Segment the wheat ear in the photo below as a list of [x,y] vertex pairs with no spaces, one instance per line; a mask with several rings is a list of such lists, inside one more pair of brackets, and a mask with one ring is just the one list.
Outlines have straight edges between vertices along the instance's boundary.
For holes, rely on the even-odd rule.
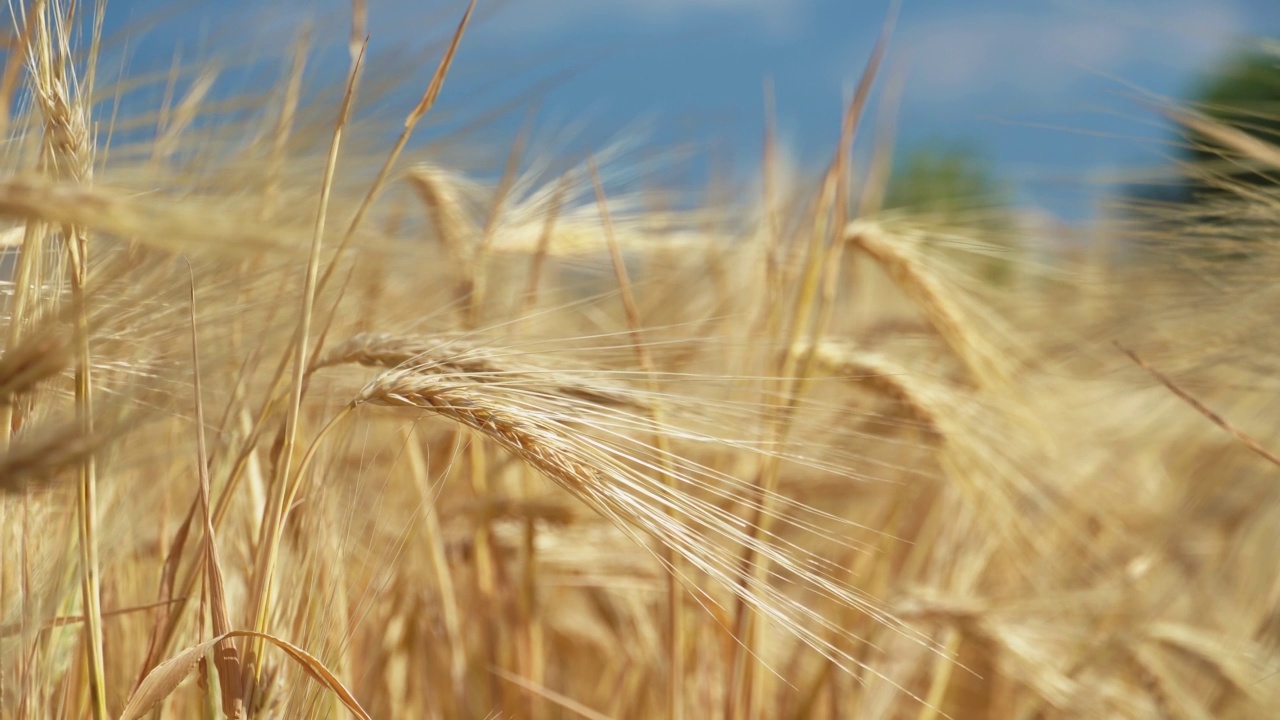
[[[471,429],[545,475],[643,545],[646,535],[676,553],[689,567],[707,576],[756,611],[851,672],[867,672],[893,683],[867,662],[839,648],[855,638],[847,628],[815,613],[784,588],[799,587],[856,610],[924,645],[932,643],[839,579],[842,570],[767,529],[751,529],[744,519],[690,491],[710,492],[741,502],[747,497],[743,482],[673,454],[662,456],[651,446],[642,447],[612,429],[608,421],[596,416],[579,428],[566,409],[572,407],[572,398],[548,411],[537,406],[538,394],[527,397],[460,376],[423,373],[411,368],[386,371],[365,386],[349,407],[371,404],[425,410]],[[740,577],[740,554],[744,548],[767,564],[767,572]],[[719,604],[704,590],[689,588],[707,603]],[[644,418],[632,415],[628,427],[633,430],[644,425]],[[791,525],[815,531],[792,518],[779,517]],[[652,427],[645,434],[677,431],[663,427]],[[738,487],[737,495],[723,489],[725,485]],[[910,689],[898,688],[920,701]],[[588,434],[593,428],[606,437]],[[593,406],[577,403],[586,412]]]
[[888,273],[903,292],[913,300],[925,317],[964,365],[976,383],[985,385],[1006,380],[1010,377],[1010,369],[1000,353],[976,332],[940,279],[924,265],[920,257],[878,224],[855,221],[846,228],[846,239],[868,255]]

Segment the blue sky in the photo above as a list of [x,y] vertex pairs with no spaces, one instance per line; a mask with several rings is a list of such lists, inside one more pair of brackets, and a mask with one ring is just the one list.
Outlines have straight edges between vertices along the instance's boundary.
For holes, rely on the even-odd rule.
[[[512,102],[511,110],[469,140],[494,147],[509,142],[530,104],[525,96],[537,88],[539,132],[579,128],[563,150],[580,153],[642,127],[649,149],[691,144],[708,163],[741,176],[757,166],[762,132],[764,79],[771,78],[776,90],[780,134],[788,150],[805,163],[821,163],[835,142],[842,102],[850,93],[890,4],[881,0],[481,0],[478,20],[465,40],[440,106],[446,129]],[[1099,191],[1098,177],[1158,164],[1168,132],[1136,98],[1141,92],[1183,96],[1212,64],[1248,36],[1280,36],[1280,2],[1267,0],[903,0],[885,78],[902,77],[904,86],[896,131],[899,149],[937,140],[976,145],[1019,190],[1021,200],[1069,218],[1088,218]],[[192,58],[208,53],[201,43],[268,54],[288,45],[302,17],[319,17],[318,40],[334,50],[316,72],[340,77],[345,55],[346,1],[318,0],[255,3],[248,0],[193,0],[169,21],[131,41],[134,69],[167,65],[178,42]],[[465,5],[461,0],[369,0],[371,43],[378,73],[400,68],[423,84],[430,71],[429,51],[449,33]],[[144,17],[167,4],[157,0],[109,3],[113,27]]]

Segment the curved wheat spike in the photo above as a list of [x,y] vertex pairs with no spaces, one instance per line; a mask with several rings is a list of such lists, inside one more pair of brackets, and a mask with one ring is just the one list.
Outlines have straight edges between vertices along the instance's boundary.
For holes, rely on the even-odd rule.
[[361,333],[334,347],[320,358],[312,370],[343,364],[353,364],[390,369],[399,368],[412,368],[422,372],[465,375],[472,381],[509,384],[517,383],[545,388],[548,393],[576,398],[599,405],[638,408],[650,408],[650,403],[635,391],[621,386],[612,386],[597,377],[590,384],[574,377],[567,370],[553,370],[530,364],[514,364],[509,356],[470,340],[455,336],[423,336],[376,333]]
[[38,332],[22,338],[16,346],[6,348],[0,359],[0,404],[12,404],[16,397],[30,391],[41,382],[57,375],[70,365],[74,350],[69,333],[56,330],[43,329]]
[[951,298],[942,282],[923,264],[918,256],[909,250],[878,224],[859,221],[847,225],[845,239],[863,251],[882,267],[915,303],[926,318],[968,370],[974,381],[983,386],[1009,381],[1011,369],[1002,355],[976,332],[958,305]]
[[1012,421],[1000,412],[994,412],[972,394],[974,390],[949,385],[911,370],[882,354],[859,350],[845,343],[822,341],[813,348],[815,362],[829,373],[843,377],[898,402],[940,439],[939,456],[950,479],[999,526],[1005,527],[1021,542],[1042,552],[1051,552],[1042,523],[1054,524],[1068,521],[1061,517],[1067,498],[1053,488],[1043,484],[1019,466],[1016,454],[1009,451],[1012,438],[1004,436],[1003,424]]
[[[634,378],[634,374],[626,371],[603,371],[589,366],[560,364],[556,369],[522,359],[530,353],[484,345],[467,335],[401,335],[361,333],[332,348],[315,362],[310,371],[351,363],[436,377],[446,382],[460,383],[507,403],[517,412],[535,412],[564,428],[606,430],[630,441],[626,433],[669,436],[673,441],[707,442],[750,453],[773,455],[823,472],[846,474],[843,467],[819,459],[785,451],[755,438],[731,438],[723,429],[747,425],[742,414],[759,411],[758,405],[687,398],[669,392],[636,389],[621,381]],[[773,492],[771,501],[791,512],[852,524],[848,521],[822,512]],[[666,418],[716,430],[713,436],[673,422],[660,423],[647,416],[649,409],[659,403],[668,411]],[[727,501],[749,504],[751,493],[716,491]],[[716,480],[745,487],[747,483],[716,472]],[[680,374],[659,374],[659,378],[687,382],[690,377]],[[795,519],[780,518],[786,523],[800,527]],[[700,468],[700,472],[715,473],[711,468]],[[698,377],[704,382],[721,378]]]
[[[812,350],[814,363],[829,373],[860,381],[859,385],[900,404],[914,417],[934,432],[945,435],[947,394],[945,389],[921,380],[918,374],[913,373],[881,353],[863,351],[846,344],[820,341]],[[810,352],[810,348],[806,345],[796,349],[798,353]]]
[[[591,407],[570,397],[548,411],[538,404],[543,395],[524,393],[470,379],[465,375],[433,374],[410,368],[385,371],[365,386],[349,407],[371,404],[425,410],[473,430],[540,472],[643,545],[647,536],[674,550],[688,567],[707,576],[761,614],[848,671],[869,673],[892,683],[874,664],[839,648],[846,642],[864,642],[835,620],[821,615],[785,589],[798,588],[851,608],[937,652],[931,642],[840,579],[843,571],[830,560],[811,553],[770,530],[751,530],[745,520],[693,491],[710,492],[742,502],[749,484],[673,454],[658,457],[657,449],[637,442],[610,427],[607,418],[593,417],[581,428],[568,410]],[[768,564],[766,572],[741,580],[740,555],[745,547]],[[705,590],[690,588],[703,603],[720,603]],[[795,527],[820,532],[795,519],[778,516]],[[635,414],[627,431],[645,424],[643,416]],[[647,432],[673,432],[665,427],[650,427]],[[898,689],[923,703],[909,688]],[[725,486],[738,486],[736,494]]]

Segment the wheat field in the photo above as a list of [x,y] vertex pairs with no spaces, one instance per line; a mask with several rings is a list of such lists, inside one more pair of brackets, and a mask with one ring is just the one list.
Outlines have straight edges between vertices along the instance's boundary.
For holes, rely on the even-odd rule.
[[[517,139],[502,178],[487,182],[446,166],[412,139],[453,85],[448,70],[475,8],[467,8],[418,103],[370,120],[353,112],[378,85],[367,75],[363,7],[356,2],[346,81],[314,88],[305,41],[279,59],[269,92],[222,99],[212,65],[179,66],[165,77],[114,78],[102,60],[101,8],[56,0],[16,4],[0,90],[0,208],[5,272],[0,397],[0,718],[857,718],[1270,718],[1280,704],[1280,423],[1276,412],[1274,308],[1280,306],[1280,186],[1243,188],[1223,200],[1215,221],[1165,210],[1158,223],[1115,219],[1087,252],[1032,253],[1019,225],[883,210],[888,152],[857,168],[850,159],[855,137],[880,132],[862,114],[886,48],[882,38],[832,140],[828,168],[793,170],[770,133],[758,188],[739,202],[680,209],[655,191],[612,191],[628,160],[608,147],[586,157],[546,159]],[[1224,157],[1280,169],[1280,151],[1183,108],[1165,110],[1217,140]],[[1214,261],[1213,249],[1249,240],[1248,261]],[[156,106],[121,101],[138,87],[165,88]]]

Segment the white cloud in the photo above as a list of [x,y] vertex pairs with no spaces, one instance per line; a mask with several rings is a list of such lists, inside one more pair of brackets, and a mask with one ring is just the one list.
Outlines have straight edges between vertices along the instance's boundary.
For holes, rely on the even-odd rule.
[[1163,66],[1181,71],[1192,70],[1211,60],[1248,28],[1242,14],[1229,0],[1164,0],[1158,13],[1152,13],[1150,3],[1139,9],[1137,0],[1126,3],[1089,6],[1077,2],[1032,12],[970,11],[950,16],[939,16],[903,30],[899,46],[911,67],[909,86],[917,96],[947,102],[972,94],[1012,91],[1023,96],[1060,97],[1065,87],[1096,73],[1113,73],[1122,77],[1139,66]]

